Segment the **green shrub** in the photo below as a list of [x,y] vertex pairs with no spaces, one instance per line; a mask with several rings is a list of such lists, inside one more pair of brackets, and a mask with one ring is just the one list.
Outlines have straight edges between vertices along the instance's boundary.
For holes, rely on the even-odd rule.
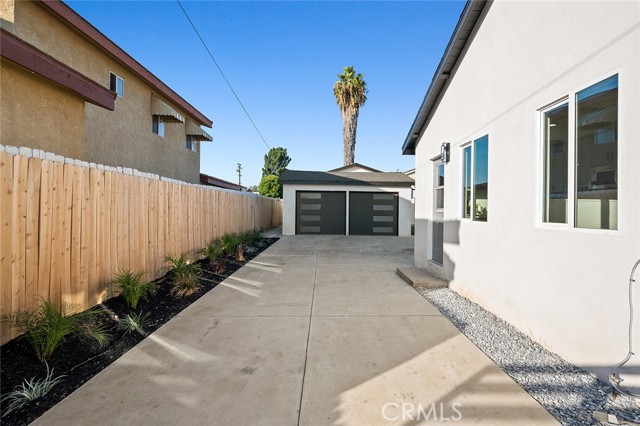
[[118,329],[128,334],[132,332],[142,332],[149,324],[149,314],[141,312],[137,314],[132,312],[133,313],[128,313],[125,317],[120,320],[118,324]]
[[259,231],[255,230],[251,230],[240,235],[240,241],[246,246],[250,246],[254,244],[261,237],[261,233]]
[[198,280],[198,274],[187,273],[183,274],[176,275],[172,284],[171,295],[177,298],[188,296],[198,291],[201,287]]
[[202,288],[198,281],[199,276],[201,273],[201,268],[186,254],[182,254],[178,256],[172,256],[170,255],[165,257],[172,279],[172,285],[171,294],[175,297],[180,297],[187,296]]
[[235,234],[227,234],[220,238],[222,248],[225,254],[233,255],[236,250],[237,246],[241,243],[239,235]]
[[47,370],[47,374],[43,379],[35,380],[35,377],[25,381],[14,390],[8,393],[0,402],[1,404],[9,403],[5,407],[4,413],[2,415],[3,417],[14,411],[19,409],[28,403],[44,396],[56,385],[61,382],[64,376],[64,375],[53,378],[53,370],[50,370],[48,364],[45,362]]
[[224,254],[224,248],[221,239],[213,239],[203,250],[204,255],[208,258],[210,262],[214,263],[220,257]]
[[143,282],[142,279],[144,272],[133,273],[129,270],[121,270],[117,275],[115,280],[111,284],[110,292],[113,294],[116,292],[123,296],[128,306],[132,309],[136,309],[137,305],[139,301],[147,298],[149,294],[155,294],[157,288],[154,282]]
[[262,178],[259,184],[258,188],[258,192],[262,195],[267,197],[276,198],[282,198],[283,190],[282,186],[278,180],[278,176],[272,175],[267,175]]
[[23,333],[34,349],[40,361],[50,358],[56,348],[67,336],[76,335],[88,337],[97,341],[101,346],[105,346],[109,340],[105,325],[96,325],[93,320],[102,312],[99,308],[93,308],[80,313],[70,314],[71,306],[63,302],[62,308],[42,298],[41,304],[34,310],[19,311],[10,315],[1,316],[2,325],[16,328]]

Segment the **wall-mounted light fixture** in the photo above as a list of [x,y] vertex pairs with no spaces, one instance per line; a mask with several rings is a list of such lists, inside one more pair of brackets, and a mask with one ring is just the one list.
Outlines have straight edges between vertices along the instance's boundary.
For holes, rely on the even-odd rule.
[[441,159],[442,163],[446,164],[449,162],[450,158],[450,143],[444,142],[441,146],[440,161]]

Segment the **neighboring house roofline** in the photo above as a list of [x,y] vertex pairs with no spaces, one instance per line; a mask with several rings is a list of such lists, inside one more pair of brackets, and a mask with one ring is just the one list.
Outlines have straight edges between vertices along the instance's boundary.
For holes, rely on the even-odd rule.
[[200,182],[205,185],[213,186],[240,191],[244,191],[245,192],[249,190],[246,187],[212,176],[202,173],[200,173]]
[[339,172],[352,167],[359,167],[363,169],[367,170],[371,172],[383,172],[381,171],[373,168],[356,162],[350,165],[343,166],[335,169],[329,170],[329,172]]
[[428,121],[437,104],[438,100],[444,92],[447,81],[460,60],[475,27],[485,7],[492,0],[467,0],[458,22],[441,60],[434,74],[433,78],[402,147],[402,154],[407,155],[413,155],[420,136],[426,127]]
[[0,28],[0,56],[31,72],[36,74],[76,94],[88,102],[111,111],[114,111],[116,94],[83,74],[50,56],[6,30]]
[[91,24],[72,9],[60,0],[41,0],[36,2],[48,12],[58,18],[68,26],[94,43],[108,54],[120,62],[145,81],[185,111],[202,125],[211,128],[213,124],[212,121],[194,107],[118,46]]

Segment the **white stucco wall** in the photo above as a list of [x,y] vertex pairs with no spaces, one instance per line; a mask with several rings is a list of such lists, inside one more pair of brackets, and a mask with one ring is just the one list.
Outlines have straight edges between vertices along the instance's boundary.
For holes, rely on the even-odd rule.
[[[380,187],[365,185],[361,186],[347,185],[299,185],[285,184],[283,187],[283,235],[295,235],[296,207],[296,191],[342,191],[347,192],[351,191],[356,192],[389,192],[398,193],[398,236],[410,236],[413,213],[413,205],[411,202],[411,189],[407,187]],[[347,203],[347,233],[349,232],[348,213],[348,200]]]
[[[631,267],[640,253],[640,2],[498,1],[491,5],[457,69],[449,80],[446,92],[419,142],[416,152],[416,222],[415,265],[429,268],[451,280],[451,287],[517,327],[547,348],[606,379],[610,368],[627,354],[628,280]],[[540,137],[538,129],[539,109],[576,90],[597,82],[615,72],[619,72],[619,133],[618,137],[619,231],[605,231],[553,228],[542,224],[539,219],[541,180]],[[461,145],[486,134],[489,134],[489,210],[487,223],[462,220]],[[451,162],[446,166],[444,264],[441,268],[429,261],[430,225],[433,218],[433,158],[439,154],[441,142],[451,142]],[[638,284],[635,303],[640,313],[640,288]],[[640,331],[640,317],[636,323],[636,336]]]

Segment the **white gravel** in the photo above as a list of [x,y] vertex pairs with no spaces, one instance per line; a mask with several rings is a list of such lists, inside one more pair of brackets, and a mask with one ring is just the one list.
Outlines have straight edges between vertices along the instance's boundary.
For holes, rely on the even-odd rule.
[[518,383],[559,421],[564,425],[596,425],[601,424],[593,419],[593,410],[617,415],[619,419],[640,422],[640,407],[637,402],[624,396],[618,396],[614,402],[612,398],[612,389],[609,384],[595,378],[585,371],[566,361],[557,355],[548,351],[512,326],[479,306],[449,289],[436,289],[418,288],[418,292],[428,300],[464,334],[503,370]]

